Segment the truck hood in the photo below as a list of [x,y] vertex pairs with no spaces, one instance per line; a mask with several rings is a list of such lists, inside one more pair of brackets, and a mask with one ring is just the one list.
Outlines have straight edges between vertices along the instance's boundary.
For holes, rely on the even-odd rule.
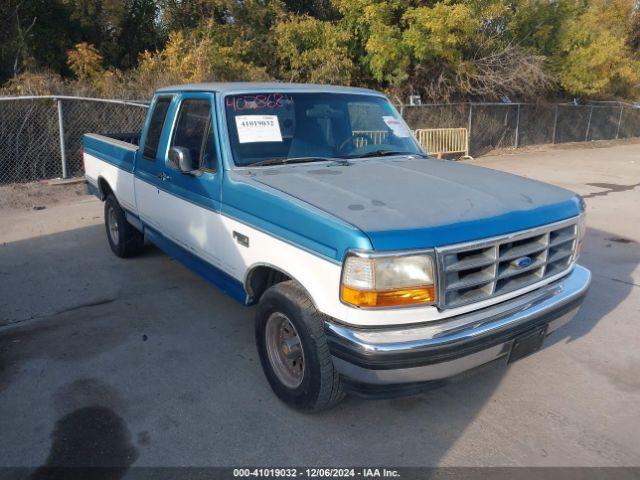
[[320,164],[304,164],[252,169],[252,179],[276,189],[314,206],[351,224],[366,233],[376,250],[390,250],[431,247],[468,241],[508,233],[562,220],[579,214],[581,209],[579,196],[570,191],[547,184],[498,171],[458,162],[410,157],[359,160],[346,165],[338,163]]

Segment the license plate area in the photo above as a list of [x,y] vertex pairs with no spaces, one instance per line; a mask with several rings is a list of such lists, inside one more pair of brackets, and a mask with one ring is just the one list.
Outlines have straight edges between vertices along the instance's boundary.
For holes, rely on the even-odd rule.
[[535,329],[517,336],[514,340],[509,357],[509,363],[514,362],[538,351],[542,347],[547,331],[547,325]]

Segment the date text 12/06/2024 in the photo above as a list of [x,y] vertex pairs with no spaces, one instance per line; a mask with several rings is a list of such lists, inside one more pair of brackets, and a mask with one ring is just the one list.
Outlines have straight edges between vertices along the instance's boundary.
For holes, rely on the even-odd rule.
[[360,477],[365,478],[400,478],[401,475],[397,469],[377,468],[305,468],[301,469],[297,468],[241,468],[232,470],[234,478],[261,478],[272,477],[305,478],[356,478]]

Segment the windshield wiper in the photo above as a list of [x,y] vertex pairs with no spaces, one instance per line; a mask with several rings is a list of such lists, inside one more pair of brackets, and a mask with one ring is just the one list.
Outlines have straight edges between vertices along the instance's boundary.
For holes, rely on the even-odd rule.
[[408,155],[412,155],[419,156],[425,158],[429,158],[429,156],[425,154],[418,152],[397,151],[389,150],[377,150],[365,153],[359,155],[349,156],[345,158],[358,158],[381,157],[385,156]]
[[315,156],[310,157],[290,157],[272,158],[260,161],[247,165],[251,167],[256,166],[261,166],[280,165],[298,163],[306,163],[324,161],[331,161],[335,159],[325,157]]

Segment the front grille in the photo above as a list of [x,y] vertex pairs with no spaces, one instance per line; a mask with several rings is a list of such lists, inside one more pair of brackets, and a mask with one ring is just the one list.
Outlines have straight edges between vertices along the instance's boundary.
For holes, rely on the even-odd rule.
[[517,290],[558,274],[566,270],[571,266],[577,242],[577,217],[565,221],[525,231],[486,240],[436,249],[439,267],[439,308],[450,308],[484,300]]

